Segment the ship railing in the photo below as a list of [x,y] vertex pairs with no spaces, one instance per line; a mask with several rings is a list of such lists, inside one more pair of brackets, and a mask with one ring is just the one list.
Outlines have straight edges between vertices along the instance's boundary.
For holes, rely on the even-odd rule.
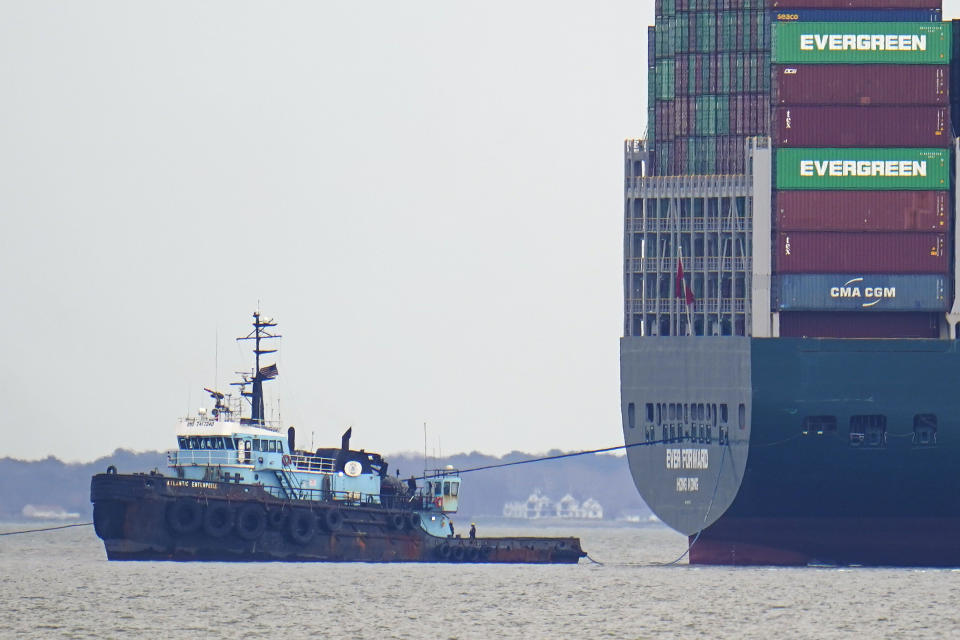
[[670,233],[676,231],[704,231],[725,232],[748,231],[752,230],[752,220],[745,218],[732,219],[726,217],[722,218],[683,218],[677,221],[667,218],[627,218],[625,222],[625,228],[627,232],[655,232]]
[[325,473],[334,473],[336,466],[336,460],[332,458],[327,458],[315,456],[298,455],[290,456],[291,460],[290,468],[299,471],[303,471]]
[[[294,500],[301,501],[334,503],[339,505],[354,506],[374,505],[392,509],[421,510],[427,508],[430,503],[422,496],[418,495],[410,496],[406,494],[396,495],[372,494],[354,491],[339,491],[300,487],[297,491]],[[262,486],[263,490],[274,497],[285,500],[290,499],[289,492],[282,487],[272,486]]]
[[197,449],[199,450],[171,450],[167,452],[168,466],[172,467],[179,466],[204,466],[233,465],[238,464],[238,451],[233,449],[213,450]]
[[[645,300],[630,298],[626,300],[626,307],[630,313],[668,313],[677,309],[681,303],[672,293],[669,297],[657,298],[649,298]],[[697,298],[690,310],[696,313],[702,312],[709,313],[746,313],[747,303],[745,298],[723,299],[719,300]]]
[[[238,450],[229,449],[215,450],[199,449],[195,450],[169,450],[167,454],[168,466],[205,466],[234,465],[239,463]],[[286,468],[291,471],[299,471],[325,473],[335,473],[336,459],[314,456],[294,455]]]
[[434,469],[426,471],[423,476],[424,479],[439,478],[450,476],[459,476],[459,470],[453,467],[449,467],[444,469]]
[[646,143],[646,139],[642,138],[634,138],[632,139],[626,139],[624,145],[625,153],[631,154],[634,153],[645,153],[647,150]]
[[[689,273],[704,271],[748,271],[752,269],[752,258],[744,257],[723,257],[712,256],[708,257],[683,257],[684,272]],[[655,272],[676,273],[678,261],[676,257],[667,258],[649,257],[629,258],[628,263],[631,273],[651,273]]]
[[661,197],[720,197],[744,197],[752,194],[752,175],[736,174],[717,174],[715,175],[653,176],[634,177],[625,179],[625,188],[632,197],[656,198]]

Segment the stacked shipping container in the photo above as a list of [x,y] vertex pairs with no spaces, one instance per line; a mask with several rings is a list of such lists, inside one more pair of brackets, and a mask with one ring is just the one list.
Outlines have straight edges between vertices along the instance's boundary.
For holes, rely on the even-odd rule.
[[[922,19],[926,15],[939,15],[939,0],[793,0],[790,4],[804,10],[778,9],[780,14],[840,18],[837,22],[778,22],[773,26],[772,105],[771,139],[775,148],[774,241],[777,298],[781,336],[864,337],[938,337],[937,314],[945,311],[950,290],[950,180],[949,65],[952,39],[949,25]],[[891,17],[916,15],[922,13],[916,22],[895,22]],[[772,0],[774,8],[788,4]],[[873,22],[864,22],[865,9]]]
[[768,109],[770,54],[768,0],[656,0],[656,27],[649,33],[648,106],[648,147],[653,151],[653,175],[718,174],[745,174],[745,141],[748,136],[765,135],[769,132]]
[[[920,22],[939,23],[942,17],[939,0],[655,0],[656,26],[648,28],[648,149],[652,150],[651,175],[734,174],[745,173],[745,138],[770,133],[769,95],[771,58],[770,25],[776,23],[843,21]],[[789,99],[781,104],[799,105],[811,103]],[[892,80],[880,83],[887,89],[898,84]],[[910,78],[908,82],[920,84],[922,80]],[[842,104],[830,101],[811,104]],[[863,92],[869,96],[869,85]]]

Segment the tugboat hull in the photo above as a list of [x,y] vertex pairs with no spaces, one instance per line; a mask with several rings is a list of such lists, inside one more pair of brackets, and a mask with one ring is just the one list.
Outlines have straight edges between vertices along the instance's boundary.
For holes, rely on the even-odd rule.
[[576,563],[584,555],[578,538],[442,538],[427,533],[421,525],[421,513],[408,509],[390,509],[378,504],[362,504],[339,501],[282,500],[256,486],[176,479],[159,475],[106,473],[93,476],[91,486],[95,531],[104,543],[109,560],[349,562],[474,562],[497,563]]

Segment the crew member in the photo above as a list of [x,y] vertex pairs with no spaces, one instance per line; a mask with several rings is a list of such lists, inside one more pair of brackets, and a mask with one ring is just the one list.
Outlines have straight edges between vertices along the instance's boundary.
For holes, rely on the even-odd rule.
[[453,537],[454,535],[454,525],[451,519],[448,523],[450,533],[449,537]]
[[472,540],[476,538],[476,527],[475,523],[471,523],[470,529],[469,532],[469,538]]

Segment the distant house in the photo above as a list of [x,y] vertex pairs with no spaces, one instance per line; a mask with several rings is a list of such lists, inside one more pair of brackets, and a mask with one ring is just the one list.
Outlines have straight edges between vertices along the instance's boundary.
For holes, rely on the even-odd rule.
[[561,518],[574,518],[579,517],[579,503],[572,495],[568,493],[556,503],[556,517]]
[[570,493],[566,494],[558,501],[554,502],[539,489],[535,489],[526,501],[506,502],[503,507],[503,516],[508,518],[531,519],[551,518],[572,519],[603,519],[603,508],[595,499],[589,498],[582,503],[578,502]]
[[600,503],[591,497],[584,501],[580,506],[581,517],[587,519],[603,519],[603,508]]

